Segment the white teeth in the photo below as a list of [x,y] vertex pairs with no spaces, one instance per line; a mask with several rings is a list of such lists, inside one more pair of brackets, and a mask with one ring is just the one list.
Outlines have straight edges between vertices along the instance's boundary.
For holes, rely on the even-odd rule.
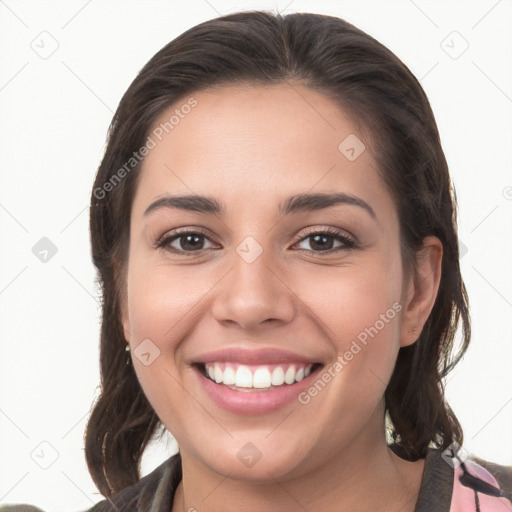
[[235,372],[233,368],[229,366],[227,366],[224,371],[223,378],[223,383],[226,385],[234,385],[235,383]]
[[243,388],[265,389],[280,386],[284,384],[291,385],[302,380],[311,374],[312,364],[306,366],[293,364],[287,365],[275,366],[272,371],[265,365],[250,368],[246,365],[240,365],[236,363],[207,363],[205,366],[206,372],[210,379],[218,384],[221,384]]
[[216,383],[219,383],[223,382],[223,373],[219,365],[215,363],[214,368],[214,378]]
[[271,386],[271,375],[269,370],[265,367],[261,368],[257,368],[253,376],[253,387],[258,388],[267,388]]
[[294,365],[291,365],[286,372],[284,376],[285,383],[291,385],[289,384],[293,384],[295,380],[295,374],[296,374]]
[[271,384],[275,386],[283,385],[284,381],[284,371],[282,367],[278,366],[273,370],[271,380]]
[[235,376],[235,385],[238,387],[253,387],[253,379],[252,374],[250,370],[247,366],[242,365],[238,367]]

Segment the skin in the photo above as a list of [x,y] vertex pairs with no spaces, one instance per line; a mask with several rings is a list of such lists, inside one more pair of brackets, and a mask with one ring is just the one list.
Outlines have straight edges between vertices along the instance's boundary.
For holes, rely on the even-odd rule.
[[[384,390],[391,376],[399,348],[415,342],[433,306],[441,274],[442,245],[436,237],[427,237],[417,259],[417,271],[405,281],[402,267],[396,206],[379,174],[369,147],[354,161],[349,161],[337,147],[351,133],[363,139],[346,113],[325,96],[300,85],[281,84],[270,86],[226,86],[193,94],[198,103],[146,157],[132,208],[125,299],[121,317],[139,382],[160,419],[178,441],[183,463],[183,479],[178,488],[172,510],[224,511],[369,510],[413,512],[424,470],[424,459],[411,463],[396,456],[387,446],[384,431]],[[231,413],[216,406],[205,393],[191,364],[199,354],[229,346],[287,349],[328,366],[348,350],[356,336],[377,321],[395,302],[403,308],[306,406],[295,401],[274,412],[253,416]],[[278,215],[278,204],[293,194],[337,191],[356,196],[369,203],[377,219],[360,207],[343,204],[316,211]],[[225,217],[164,207],[144,217],[145,208],[165,194],[193,194],[212,196],[228,206]],[[326,254],[318,248],[305,228],[320,232],[329,225],[358,241],[356,247]],[[175,239],[171,246],[184,252],[182,256],[154,246],[158,238],[178,227],[202,228],[208,232],[193,251],[183,239]],[[254,238],[264,251],[253,263],[247,263],[235,250],[248,235]],[[132,353],[143,339],[151,339],[161,354],[147,367]],[[252,442],[263,455],[253,467],[245,467],[236,454],[247,442]],[[155,125],[168,120],[180,101],[161,114]],[[344,246],[342,242],[328,238],[334,250]]]

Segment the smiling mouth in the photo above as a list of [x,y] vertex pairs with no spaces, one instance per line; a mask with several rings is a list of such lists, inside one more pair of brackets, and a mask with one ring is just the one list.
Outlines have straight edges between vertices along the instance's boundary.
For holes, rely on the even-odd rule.
[[198,363],[196,365],[203,377],[219,385],[224,386],[230,389],[243,392],[270,391],[292,386],[306,378],[320,369],[324,364],[318,363],[299,363],[256,365],[249,365],[233,362],[224,362]]

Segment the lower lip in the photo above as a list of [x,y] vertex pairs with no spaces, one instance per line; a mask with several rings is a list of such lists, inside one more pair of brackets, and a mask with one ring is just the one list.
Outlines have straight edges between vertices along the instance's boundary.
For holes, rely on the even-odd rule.
[[299,394],[309,387],[312,377],[316,375],[318,370],[315,371],[301,381],[291,385],[283,385],[268,391],[254,390],[256,391],[236,391],[224,385],[216,383],[204,376],[198,368],[196,368],[200,381],[206,392],[214,403],[220,407],[231,412],[242,414],[258,414],[270,412],[277,410],[294,401],[297,401]]

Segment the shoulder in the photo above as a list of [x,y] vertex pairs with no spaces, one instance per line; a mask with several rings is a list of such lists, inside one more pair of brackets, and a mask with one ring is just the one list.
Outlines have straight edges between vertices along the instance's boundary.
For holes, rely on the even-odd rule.
[[489,461],[473,455],[474,456],[470,456],[470,460],[474,461],[477,465],[483,468],[493,476],[498,484],[503,493],[504,496],[510,500],[512,500],[512,466],[499,465],[499,464]]
[[127,512],[132,511],[143,512],[151,510],[155,510],[155,504],[159,510],[170,510],[174,493],[178,484],[181,479],[181,461],[179,453],[169,458],[147,475],[134,484],[97,503],[92,507],[83,512]]
[[[181,478],[181,460],[179,453],[172,456],[134,484],[121,490],[110,497],[102,500],[83,512],[146,512],[150,510],[170,510],[175,490]],[[36,506],[27,504],[6,504],[0,506],[0,512],[45,512]]]
[[471,510],[480,510],[484,512],[512,510],[512,494],[511,490],[512,472],[512,467],[500,465],[480,458],[459,447],[454,450],[442,450],[436,447],[429,447],[427,451],[422,482],[416,506],[414,512],[429,512],[433,510],[445,512],[459,512]]
[[0,505],[0,512],[43,512],[43,510],[33,505],[25,504],[6,504],[4,505]]
[[512,475],[512,467],[498,464],[481,458],[459,446],[456,450],[447,450],[441,455],[449,464],[453,465],[453,490],[450,511],[468,510],[474,507],[478,510],[487,511],[507,510],[512,511],[512,491],[511,487]]

